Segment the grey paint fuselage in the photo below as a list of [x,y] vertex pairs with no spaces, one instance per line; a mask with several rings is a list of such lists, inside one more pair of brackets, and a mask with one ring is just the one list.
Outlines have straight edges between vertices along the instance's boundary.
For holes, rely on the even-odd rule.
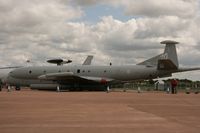
[[111,79],[117,81],[128,81],[144,79],[151,79],[168,75],[172,73],[172,71],[161,71],[156,69],[158,68],[154,67],[147,67],[143,65],[139,65],[121,66],[92,66],[90,65],[86,66],[80,65],[71,66],[73,65],[69,65],[67,66],[39,66],[19,68],[14,70],[10,72],[7,80],[10,85],[15,85],[17,84],[21,86],[28,86],[32,84],[53,83],[57,83],[54,81],[48,80],[42,80],[38,78],[39,76],[44,75],[47,73],[53,73],[72,72],[73,74],[74,75],[79,76],[92,77],[96,77],[104,79]]

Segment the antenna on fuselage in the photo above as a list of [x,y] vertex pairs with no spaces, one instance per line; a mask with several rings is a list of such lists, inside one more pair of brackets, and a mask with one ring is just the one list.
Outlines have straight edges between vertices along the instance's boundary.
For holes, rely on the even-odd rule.
[[49,63],[56,64],[58,65],[56,66],[64,65],[62,64],[67,64],[72,62],[72,60],[68,60],[58,59],[51,59],[46,61]]

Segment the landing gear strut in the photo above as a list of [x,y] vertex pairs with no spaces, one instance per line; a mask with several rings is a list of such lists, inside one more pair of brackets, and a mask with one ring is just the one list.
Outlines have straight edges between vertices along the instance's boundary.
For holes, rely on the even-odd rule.
[[107,93],[109,93],[110,89],[108,85],[107,88]]
[[57,88],[57,92],[60,92],[60,86],[58,84]]
[[10,92],[11,90],[11,86],[9,84],[7,87],[7,91]]
[[22,90],[21,89],[20,86],[16,86],[15,90],[18,91]]

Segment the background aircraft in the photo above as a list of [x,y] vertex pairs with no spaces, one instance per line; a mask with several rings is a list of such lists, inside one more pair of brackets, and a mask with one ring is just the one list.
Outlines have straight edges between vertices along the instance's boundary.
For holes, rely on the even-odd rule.
[[160,43],[162,44],[166,44],[165,49],[163,53],[147,60],[136,65],[112,66],[114,65],[106,66],[80,65],[58,66],[37,66],[18,68],[10,72],[7,79],[7,83],[13,86],[17,86],[17,88],[23,86],[28,86],[34,89],[56,89],[58,90],[63,89],[78,90],[85,89],[98,88],[99,86],[103,86],[103,90],[106,86],[109,89],[110,84],[121,82],[133,81],[134,80],[152,79],[160,77],[166,77],[170,76],[174,73],[195,70],[200,70],[200,68],[180,68],[179,66],[176,49],[176,45],[178,42],[167,40]]

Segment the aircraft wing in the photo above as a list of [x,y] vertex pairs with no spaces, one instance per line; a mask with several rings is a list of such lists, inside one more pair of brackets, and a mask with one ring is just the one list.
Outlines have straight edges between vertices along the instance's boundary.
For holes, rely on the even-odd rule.
[[4,67],[0,67],[0,69],[13,69],[22,67],[24,66],[8,66]]
[[61,79],[59,80],[63,79],[68,78],[73,78],[74,76],[75,75],[71,72],[63,72],[61,73],[50,73],[42,75],[39,76],[38,79],[43,80],[52,80]]
[[62,81],[71,82],[92,82],[105,83],[113,81],[113,79],[101,77],[84,76],[74,75],[73,72],[63,72],[59,73],[50,73],[43,75],[39,76],[38,79],[43,80],[53,80],[58,82]]

